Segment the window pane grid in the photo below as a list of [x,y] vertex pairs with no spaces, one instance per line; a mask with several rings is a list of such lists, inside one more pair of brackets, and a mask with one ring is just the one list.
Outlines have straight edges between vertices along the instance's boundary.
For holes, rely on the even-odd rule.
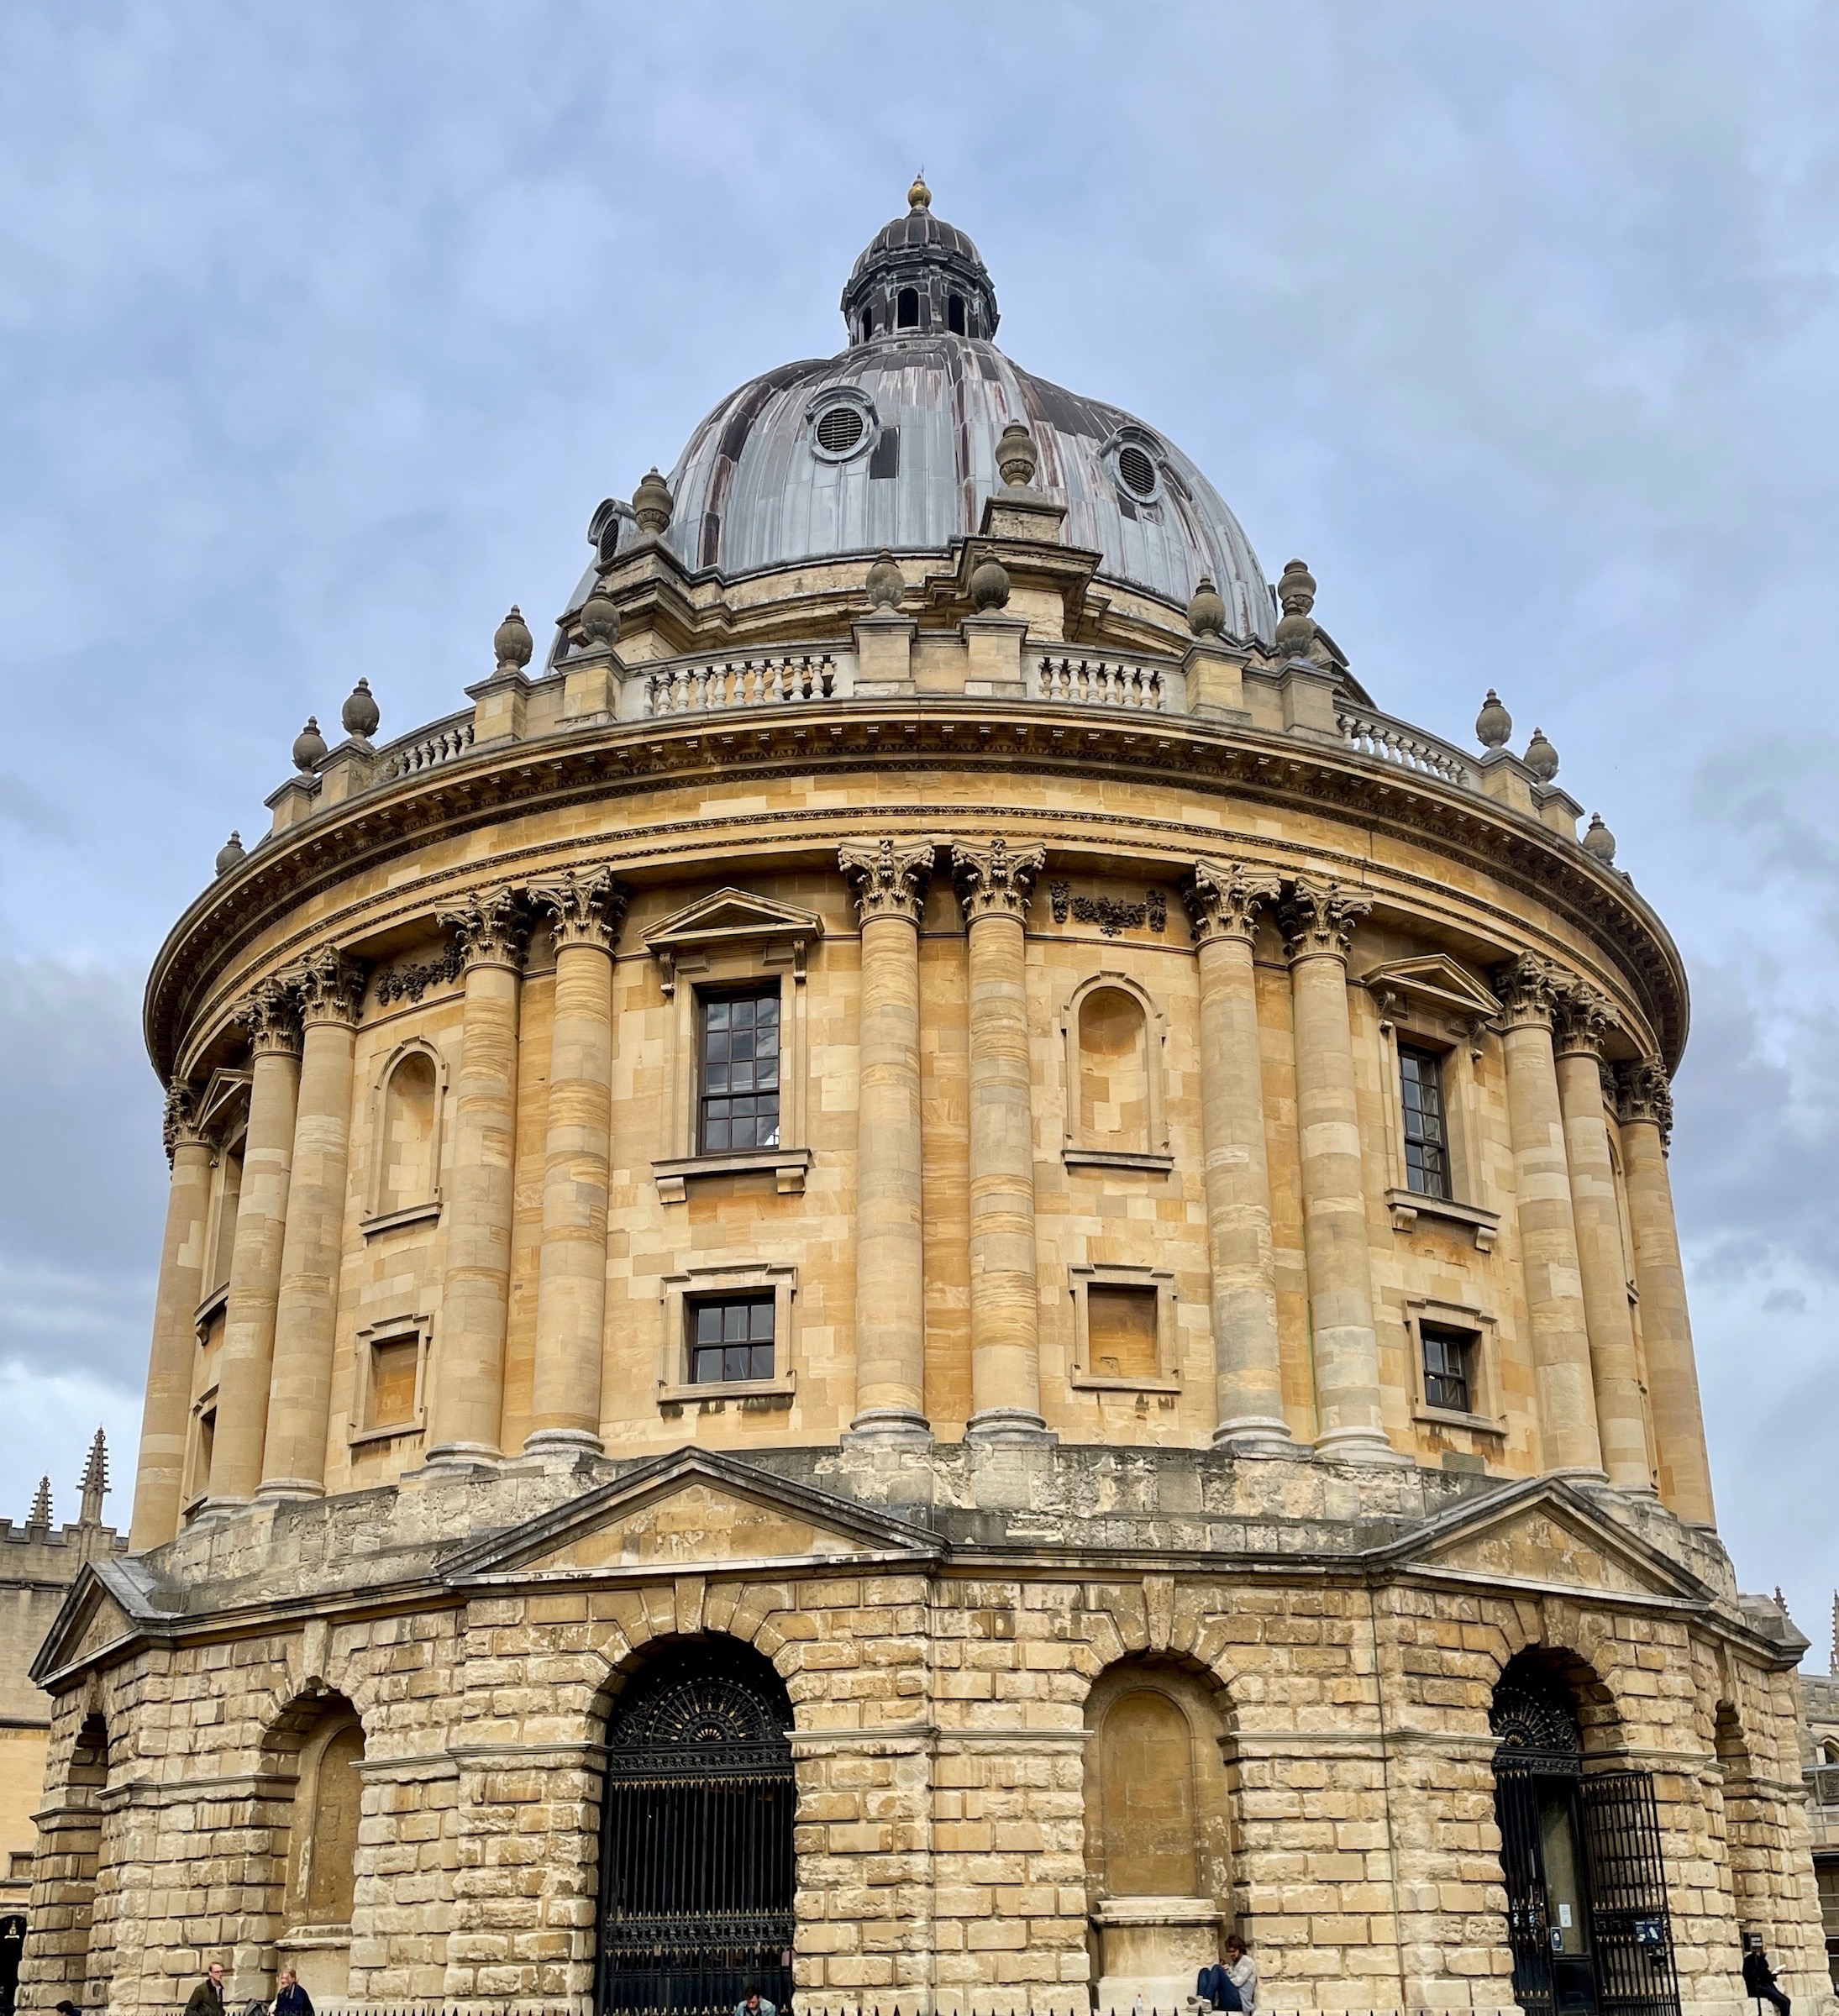
[[1427,1404],[1430,1406],[1466,1414],[1473,1412],[1471,1364],[1474,1340],[1469,1333],[1439,1329],[1426,1325],[1421,1326]]
[[698,1138],[700,1152],[708,1153],[778,1147],[780,1114],[780,995],[775,990],[749,995],[708,998],[701,1005]]
[[692,1383],[724,1383],[770,1379],[774,1368],[775,1300],[771,1295],[704,1300],[691,1305],[690,1325],[690,1379]]
[[1399,1054],[1407,1183],[1409,1189],[1423,1195],[1447,1199],[1452,1195],[1439,1058],[1435,1053],[1400,1046]]

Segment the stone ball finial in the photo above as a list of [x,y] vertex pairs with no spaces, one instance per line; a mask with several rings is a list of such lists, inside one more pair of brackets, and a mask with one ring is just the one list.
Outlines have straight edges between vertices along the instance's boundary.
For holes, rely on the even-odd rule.
[[367,679],[360,677],[342,709],[341,722],[346,734],[366,741],[375,733],[380,723],[380,710],[369,686]]
[[1038,465],[1038,450],[1028,428],[1020,422],[1011,421],[1005,427],[996,444],[996,459],[1002,484],[1013,487],[1027,487],[1032,485]]
[[1192,596],[1187,610],[1187,621],[1191,633],[1196,636],[1224,636],[1227,612],[1224,602],[1211,579],[1203,575]]
[[218,878],[229,872],[246,858],[246,852],[240,839],[239,832],[233,830],[226,843],[215,856],[215,872]]
[[1487,749],[1500,748],[1505,745],[1512,732],[1512,717],[1491,687],[1474,725],[1478,741]]
[[905,582],[901,570],[894,560],[891,549],[884,547],[869,569],[866,579],[867,593],[872,607],[889,611],[897,610],[904,596]]
[[1006,605],[1011,591],[1011,580],[1007,570],[992,554],[980,560],[971,574],[969,586],[974,605],[980,612],[998,609]]
[[513,605],[495,633],[493,644],[498,671],[522,670],[530,661],[533,649],[533,638],[518,606]]
[[1616,837],[1599,813],[1592,813],[1589,827],[1580,843],[1584,851],[1606,867],[1613,863],[1616,847]]
[[915,177],[907,192],[910,211],[922,212],[929,209],[932,199],[932,193],[923,177],[923,173],[918,173]]
[[1279,655],[1296,659],[1310,657],[1316,633],[1311,614],[1317,584],[1304,562],[1298,559],[1287,562],[1277,585],[1279,601],[1284,612],[1276,627],[1275,640]]
[[302,731],[292,744],[292,759],[297,769],[304,774],[311,775],[318,763],[328,753],[328,746],[318,728],[316,717],[309,717]]
[[579,640],[586,648],[611,649],[618,643],[622,625],[619,609],[608,595],[602,581],[597,581],[581,606],[576,621]]
[[1549,784],[1559,769],[1559,758],[1555,748],[1544,735],[1542,730],[1536,727],[1523,759],[1527,768],[1541,784]]
[[654,465],[636,487],[631,506],[641,533],[654,537],[661,535],[670,527],[674,510],[674,499],[659,470]]

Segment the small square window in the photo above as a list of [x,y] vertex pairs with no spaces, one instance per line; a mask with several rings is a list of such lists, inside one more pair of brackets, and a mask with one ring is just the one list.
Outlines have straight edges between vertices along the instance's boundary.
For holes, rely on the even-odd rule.
[[29,1880],[33,1872],[34,1855],[32,1851],[11,1851],[8,1858],[8,1880],[16,1882]]
[[1422,1321],[1419,1326],[1422,1346],[1426,1404],[1431,1407],[1463,1414],[1474,1413],[1474,1375],[1476,1335]]
[[1400,1045],[1399,1052],[1401,1104],[1403,1111],[1407,1188],[1421,1195],[1447,1200],[1452,1197],[1440,1057],[1434,1052]]
[[780,1137],[780,1000],[777,987],[766,990],[705,997],[701,1003],[698,1147],[709,1154],[778,1147]]
[[1086,1289],[1087,1331],[1090,1373],[1100,1378],[1154,1379],[1159,1376],[1159,1298],[1155,1287],[1093,1282]]
[[689,1305],[689,1379],[691,1385],[770,1380],[774,1371],[775,1298],[770,1294],[696,1300]]
[[420,1353],[420,1336],[412,1334],[376,1341],[371,1346],[371,1400],[369,1426],[377,1428],[411,1425],[416,1420],[417,1382]]

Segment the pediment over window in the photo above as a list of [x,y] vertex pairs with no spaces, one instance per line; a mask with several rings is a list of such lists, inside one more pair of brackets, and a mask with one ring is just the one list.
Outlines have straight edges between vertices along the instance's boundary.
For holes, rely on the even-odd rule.
[[1678,1562],[1597,1510],[1586,1496],[1557,1479],[1534,1479],[1474,1506],[1443,1515],[1382,1552],[1400,1567],[1526,1594],[1555,1593],[1644,1599],[1698,1609],[1713,1602],[1712,1591]]
[[1439,954],[1384,963],[1363,975],[1364,985],[1380,1000],[1389,993],[1414,1005],[1430,1008],[1467,1023],[1489,1019],[1500,1013],[1502,1004],[1479,980],[1453,958]]
[[246,1127],[251,1074],[248,1070],[218,1069],[213,1072],[197,1105],[196,1128],[207,1140],[223,1145],[233,1144]]
[[797,977],[802,979],[809,946],[822,939],[824,923],[816,913],[731,887],[722,889],[673,914],[645,935],[646,948],[659,960],[666,994],[671,990],[678,967],[717,951],[751,949],[766,963],[791,963]]
[[565,1580],[747,1567],[812,1567],[843,1561],[864,1567],[930,1563],[943,1551],[937,1539],[925,1530],[778,1477],[715,1452],[686,1451],[654,1461],[554,1511],[451,1557],[443,1571],[449,1584]]
[[30,1678],[42,1686],[71,1669],[88,1665],[127,1651],[144,1636],[157,1612],[146,1591],[138,1585],[135,1570],[119,1562],[87,1563],[73,1582],[29,1669]]

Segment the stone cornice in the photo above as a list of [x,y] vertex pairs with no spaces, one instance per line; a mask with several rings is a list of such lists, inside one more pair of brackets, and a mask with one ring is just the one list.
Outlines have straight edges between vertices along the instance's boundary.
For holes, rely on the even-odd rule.
[[[821,708],[621,724],[478,750],[349,801],[264,844],[195,900],[162,946],[149,982],[144,1026],[150,1054],[167,1074],[184,1034],[218,992],[231,963],[308,898],[402,857],[429,841],[543,810],[716,778],[733,781],[863,769],[936,773],[942,768],[1159,780],[1184,790],[1312,815],[1337,815],[1419,844],[1528,900],[1528,916],[1517,920],[1483,897],[1477,907],[1499,914],[1506,944],[1551,914],[1584,936],[1622,979],[1669,1062],[1683,1049],[1689,1012],[1684,969],[1663,923],[1626,881],[1535,820],[1434,778],[1337,747],[1191,719],[1077,711],[959,698],[837,702]],[[1196,835],[1177,818],[1027,808],[1027,824],[1132,834],[1129,851],[1148,854],[1164,840],[1171,864],[1192,861]],[[807,811],[699,821],[665,818],[633,833],[635,855],[651,852],[651,839],[698,828],[795,834],[813,824]],[[910,816],[915,808],[883,806],[832,815],[832,848],[856,820]],[[1407,869],[1385,879],[1437,888]],[[1258,847],[1288,852],[1265,833],[1247,834]],[[465,892],[444,878],[440,900],[450,903]],[[1460,886],[1437,890],[1444,906],[1462,897]],[[528,853],[553,861],[565,841]],[[1206,837],[1211,852],[1232,842],[1225,833]],[[603,833],[578,843],[606,848]]]

